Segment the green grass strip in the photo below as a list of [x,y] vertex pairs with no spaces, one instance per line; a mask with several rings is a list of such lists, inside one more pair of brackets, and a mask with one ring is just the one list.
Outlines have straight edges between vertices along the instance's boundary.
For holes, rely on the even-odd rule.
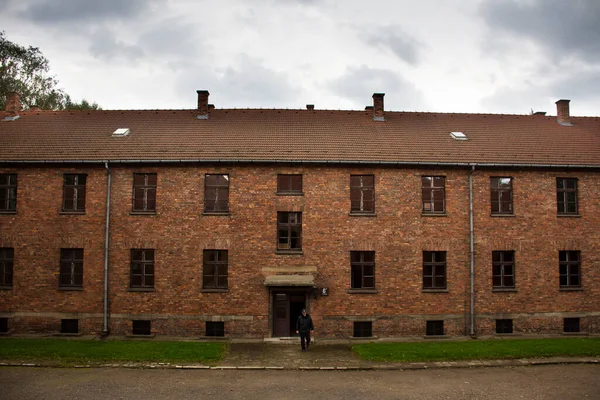
[[202,342],[148,341],[88,340],[71,340],[50,338],[46,339],[2,338],[0,342],[0,359],[9,360],[51,360],[64,363],[99,362],[113,361],[118,362],[180,362],[201,363],[218,361],[225,355],[226,347],[225,343]]
[[600,338],[558,338],[556,339],[513,339],[493,340],[417,342],[387,343],[377,343],[357,344],[352,347],[362,360],[389,362],[457,361],[462,360],[508,359],[525,358],[537,358],[561,356],[582,357],[589,357],[600,356]]

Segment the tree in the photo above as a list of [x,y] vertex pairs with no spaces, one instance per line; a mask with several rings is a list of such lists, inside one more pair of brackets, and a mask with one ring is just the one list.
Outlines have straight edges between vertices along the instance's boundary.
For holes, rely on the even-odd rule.
[[99,109],[98,103],[90,103],[84,99],[79,103],[72,101],[69,95],[57,87],[58,81],[55,76],[49,74],[50,69],[49,62],[37,47],[25,47],[10,41],[5,37],[5,31],[0,31],[0,109],[5,109],[5,103],[10,92],[15,92],[19,93],[23,107],[36,106],[48,110],[75,109]]

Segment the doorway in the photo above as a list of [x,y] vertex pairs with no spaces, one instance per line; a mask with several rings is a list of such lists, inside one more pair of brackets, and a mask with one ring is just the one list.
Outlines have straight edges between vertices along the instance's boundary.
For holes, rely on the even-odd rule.
[[289,337],[296,336],[296,321],[303,308],[306,308],[306,290],[298,291],[289,291],[278,290],[273,292],[273,337]]

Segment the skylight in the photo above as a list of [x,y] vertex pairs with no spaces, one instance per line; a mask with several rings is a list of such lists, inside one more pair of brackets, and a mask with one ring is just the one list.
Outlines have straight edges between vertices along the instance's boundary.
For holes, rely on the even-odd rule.
[[126,136],[130,134],[130,129],[128,128],[118,128],[113,132],[112,136],[118,137],[122,137]]
[[462,132],[450,132],[450,135],[453,139],[458,140],[468,140],[468,137]]

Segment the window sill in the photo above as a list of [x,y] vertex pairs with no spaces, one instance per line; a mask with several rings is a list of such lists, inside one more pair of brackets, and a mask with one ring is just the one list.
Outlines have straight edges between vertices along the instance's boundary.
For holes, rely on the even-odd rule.
[[304,193],[302,192],[276,192],[275,194],[278,196],[304,196]]
[[351,294],[377,294],[378,292],[378,290],[374,289],[348,289],[348,291],[347,292]]
[[203,293],[228,293],[229,291],[229,289],[200,289],[200,292]]
[[567,336],[588,336],[590,335],[586,332],[562,332],[562,335]]
[[492,213],[491,212],[490,217],[516,217],[516,214],[512,213]]
[[147,334],[149,335],[141,334],[129,334],[129,333],[125,335],[127,338],[134,338],[132,339],[141,338],[155,338],[156,335],[154,334]]
[[212,212],[206,211],[202,213],[202,215],[207,216],[229,216],[231,215],[230,212]]
[[421,215],[423,217],[446,217],[449,215],[445,212],[441,213],[434,213],[422,212]]
[[59,215],[84,215],[87,213],[84,211],[63,211],[59,212]]
[[303,251],[301,250],[296,251],[290,250],[292,251],[280,250],[276,250],[275,254],[282,255],[304,255]]
[[564,292],[578,291],[582,291],[585,290],[581,287],[561,287],[560,286],[559,291]]
[[11,286],[0,286],[0,290],[11,290],[14,288]]
[[130,215],[137,216],[149,216],[158,214],[155,212],[157,211],[132,211],[131,210]]
[[5,211],[0,211],[0,215],[3,214],[10,215],[17,214],[16,210],[14,211],[9,211],[3,210]]
[[224,335],[222,336],[200,336],[199,338],[203,340],[216,341],[224,341],[222,340],[228,341],[228,337]]
[[449,292],[448,289],[422,289],[422,293],[447,293]]
[[581,215],[579,214],[557,214],[557,217],[560,218],[581,218]]
[[445,339],[449,338],[449,336],[444,334],[445,335],[425,335],[424,338],[427,339]]
[[493,288],[492,291],[494,293],[506,293],[518,292],[518,290],[514,288]]
[[521,336],[521,334],[515,333],[496,333],[498,332],[494,333],[494,336],[501,337],[505,337],[503,336],[510,337],[517,336]]
[[377,213],[373,212],[350,212],[348,215],[352,217],[376,217],[377,215]]
[[357,341],[362,340],[376,340],[379,338],[376,336],[351,336],[350,339],[353,340]]
[[128,288],[127,292],[154,292],[155,290],[155,288],[139,288],[135,287],[137,288]]
[[82,291],[85,289],[82,287],[74,287],[65,286],[61,287],[58,287],[58,290],[61,291]]
[[82,336],[82,333],[54,333],[53,336],[62,337],[75,337]]

